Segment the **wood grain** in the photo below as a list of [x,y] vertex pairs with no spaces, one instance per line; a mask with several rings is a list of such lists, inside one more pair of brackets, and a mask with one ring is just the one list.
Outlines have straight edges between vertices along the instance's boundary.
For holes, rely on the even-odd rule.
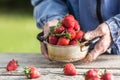
[[[120,80],[120,56],[116,55],[102,55],[97,58],[98,59],[94,61],[89,63],[83,63],[79,61],[77,62],[72,63],[76,66],[78,73],[78,75],[76,76],[67,76],[63,74],[63,68],[66,63],[53,61],[50,61],[46,59],[45,58],[43,55],[39,54],[22,54],[24,53],[18,54],[12,53],[8,53],[2,54],[1,52],[0,57],[0,80],[26,80],[28,79],[24,76],[23,69],[26,66],[32,65],[38,68],[38,69],[42,75],[42,77],[34,80],[84,80],[84,74],[87,70],[92,69],[101,69],[99,70],[104,71],[104,69],[106,69],[110,72],[114,74],[115,80]],[[7,72],[5,68],[7,63],[8,63],[9,59],[10,61],[11,59],[15,59],[18,60],[19,64],[20,65],[16,71],[11,72]]]

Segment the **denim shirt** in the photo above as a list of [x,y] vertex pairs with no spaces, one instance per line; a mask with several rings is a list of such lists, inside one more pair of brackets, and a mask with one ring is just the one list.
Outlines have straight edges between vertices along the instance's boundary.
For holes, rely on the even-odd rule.
[[[120,4],[120,0],[31,0],[31,2],[34,7],[34,16],[36,20],[36,23],[39,28],[42,28],[45,23],[53,19],[58,19],[58,20],[62,19],[65,15],[69,13],[74,15],[75,17],[79,22],[82,30],[86,32],[89,31],[94,30],[99,24],[103,22],[106,22],[108,24],[111,34],[113,40],[113,44],[111,46],[113,52],[111,53],[120,54]],[[100,17],[102,20],[102,22],[101,22]],[[97,2],[98,1],[100,2]]]

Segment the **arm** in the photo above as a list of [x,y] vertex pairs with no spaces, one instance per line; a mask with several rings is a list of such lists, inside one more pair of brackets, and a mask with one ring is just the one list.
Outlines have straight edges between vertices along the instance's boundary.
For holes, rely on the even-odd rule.
[[47,22],[53,19],[58,19],[59,20],[63,18],[61,17],[64,17],[68,12],[68,11],[67,7],[65,3],[65,0],[33,0],[31,1],[33,6],[34,6],[34,16],[36,20],[37,27],[42,28],[45,24]]
[[111,47],[113,52],[113,53],[118,54],[120,55],[120,14],[116,15],[115,17],[113,17],[106,21],[107,25],[108,24],[111,34],[113,41],[113,43]]
[[[43,36],[46,38],[49,32],[49,27],[57,24],[58,22],[58,20],[62,19],[68,12],[67,5],[66,7],[65,1],[67,0],[31,0],[32,4],[34,7],[34,16],[36,20],[37,27],[42,28],[43,28],[44,34]],[[47,51],[46,45],[42,42],[40,42],[41,46],[40,44],[41,48],[40,48],[42,53],[45,57],[49,59],[49,57]]]

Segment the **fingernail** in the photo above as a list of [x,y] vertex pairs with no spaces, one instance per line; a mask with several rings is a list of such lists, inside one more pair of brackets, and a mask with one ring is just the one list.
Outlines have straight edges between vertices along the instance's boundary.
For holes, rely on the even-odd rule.
[[89,40],[90,34],[88,31],[84,36],[85,41],[86,40]]

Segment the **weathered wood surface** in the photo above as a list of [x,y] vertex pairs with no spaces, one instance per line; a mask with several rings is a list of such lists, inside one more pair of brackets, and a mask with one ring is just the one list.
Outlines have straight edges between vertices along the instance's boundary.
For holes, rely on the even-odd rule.
[[[63,74],[63,67],[65,63],[58,62],[54,61],[50,61],[44,58],[44,56],[40,54],[14,54],[10,53],[2,54],[1,52],[0,57],[0,80],[29,80],[24,76],[23,72],[23,68],[26,66],[32,65],[38,68],[42,75],[43,76],[37,79],[31,79],[34,80],[84,80],[84,74],[88,69],[92,69],[94,68],[102,70],[107,69],[108,69],[108,71],[113,73],[114,75],[115,80],[120,80],[120,56],[116,55],[103,55],[98,57],[97,60],[94,61],[89,63],[82,63],[78,61],[73,63],[76,67],[79,74],[76,76],[67,76]],[[9,60],[12,60],[10,59],[14,59],[18,60],[20,66],[19,67],[16,71],[10,72],[6,72],[5,68]]]

